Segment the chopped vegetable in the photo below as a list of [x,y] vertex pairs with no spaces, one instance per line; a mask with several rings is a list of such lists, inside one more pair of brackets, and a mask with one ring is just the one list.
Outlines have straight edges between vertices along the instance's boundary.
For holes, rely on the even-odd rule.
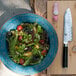
[[23,29],[24,28],[20,25],[18,26],[17,27],[18,32],[19,31]]
[[27,52],[23,54],[25,55],[23,56],[27,56],[28,57],[32,55],[32,52]]
[[20,62],[21,65],[23,65],[25,61],[25,60],[21,58],[19,62]]
[[40,40],[39,43],[44,44],[44,40]]
[[47,52],[48,51],[44,50],[40,53],[44,56],[45,56]]
[[36,48],[39,49],[39,45],[35,45]]
[[7,32],[6,37],[8,38],[12,36],[12,34],[9,30],[9,32]]
[[22,43],[19,43],[19,45],[22,45]]
[[20,36],[18,38],[20,42],[22,40],[22,36]]
[[38,32],[37,31],[36,27],[33,27],[34,33]]
[[15,46],[16,49],[18,49],[18,46]]

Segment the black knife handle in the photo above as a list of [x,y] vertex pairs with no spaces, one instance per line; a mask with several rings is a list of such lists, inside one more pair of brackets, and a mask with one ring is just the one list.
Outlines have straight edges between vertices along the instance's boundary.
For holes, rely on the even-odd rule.
[[62,64],[63,68],[67,68],[68,66],[68,46],[64,46],[66,45],[64,43],[63,50],[63,59],[62,60],[64,61],[62,63],[64,64]]

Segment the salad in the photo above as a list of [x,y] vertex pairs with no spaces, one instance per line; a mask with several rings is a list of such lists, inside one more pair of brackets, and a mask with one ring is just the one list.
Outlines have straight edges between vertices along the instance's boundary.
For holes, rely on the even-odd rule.
[[40,63],[44,58],[44,56],[45,58],[47,54],[49,49],[49,39],[47,33],[39,24],[35,23],[26,23],[24,22],[17,26],[17,29],[12,29],[6,33],[6,40],[8,44],[8,47],[7,47],[9,51],[9,55],[14,62],[16,63],[24,66],[33,65]]

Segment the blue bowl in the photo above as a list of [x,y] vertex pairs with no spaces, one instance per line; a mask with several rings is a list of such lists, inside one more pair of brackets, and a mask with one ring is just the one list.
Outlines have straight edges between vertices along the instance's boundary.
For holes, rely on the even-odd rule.
[[[57,53],[58,47],[58,40],[56,32],[53,27],[47,20],[40,16],[35,14],[29,13],[22,13],[24,14],[19,14],[13,17],[6,22],[3,26],[0,31],[0,58],[2,62],[3,62],[6,67],[15,72],[23,75],[30,75],[41,72],[42,71],[48,67],[53,61]],[[9,56],[8,53],[7,45],[6,40],[6,32],[7,32],[12,29],[16,29],[17,25],[18,25],[23,22],[28,22],[32,23],[36,22],[42,26],[47,32],[47,33],[49,36],[50,47],[49,51],[47,55],[43,60],[42,62],[41,60],[41,63],[31,66],[25,66],[25,67],[21,65],[19,65],[13,62]]]

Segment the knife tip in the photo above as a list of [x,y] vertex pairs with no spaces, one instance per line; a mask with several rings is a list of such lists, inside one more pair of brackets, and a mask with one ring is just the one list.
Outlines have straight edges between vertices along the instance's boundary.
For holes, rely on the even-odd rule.
[[67,8],[66,12],[67,11],[71,11],[70,8]]

